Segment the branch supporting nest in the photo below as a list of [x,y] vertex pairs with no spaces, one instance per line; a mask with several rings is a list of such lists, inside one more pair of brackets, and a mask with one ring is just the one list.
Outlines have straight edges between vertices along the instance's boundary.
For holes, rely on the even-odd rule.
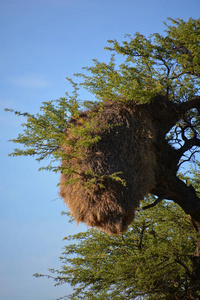
[[[97,106],[93,109],[86,111],[70,123],[65,132],[66,142],[63,148],[63,157],[61,169],[60,194],[64,199],[77,223],[84,222],[89,226],[98,228],[109,234],[120,234],[125,231],[134,219],[135,211],[141,202],[150,192],[158,197],[153,203],[141,208],[143,210],[154,207],[164,199],[172,200],[183,208],[186,214],[194,214],[199,206],[199,199],[194,191],[191,191],[189,187],[177,177],[177,173],[181,157],[194,146],[200,147],[200,139],[190,119],[184,113],[194,108],[200,110],[200,96],[195,97],[189,101],[178,104],[160,94],[153,98],[151,102],[138,105],[129,102],[105,101],[103,106]],[[180,148],[173,147],[165,137],[180,120],[183,121],[176,134]],[[121,174],[114,180],[110,180],[114,174]],[[92,139],[87,141],[88,131]],[[82,148],[86,150],[86,155],[82,155]],[[91,172],[91,180],[88,175],[87,171]],[[79,146],[72,148],[79,142]],[[192,156],[196,150],[192,149]],[[101,182],[95,179],[102,178]],[[66,168],[70,172],[64,172]],[[157,110],[159,114],[154,115]],[[97,140],[93,139],[97,135]],[[78,169],[79,174],[75,173]],[[121,184],[125,181],[126,185]]]
[[142,207],[142,210],[145,210],[153,207],[156,206],[156,205],[167,197],[167,195],[162,195],[164,196],[159,197],[152,203],[146,206]]

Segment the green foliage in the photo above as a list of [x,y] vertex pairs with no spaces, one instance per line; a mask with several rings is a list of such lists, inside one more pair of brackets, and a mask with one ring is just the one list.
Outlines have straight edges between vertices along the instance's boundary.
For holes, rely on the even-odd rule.
[[123,79],[122,87],[118,92],[128,99],[133,99],[140,102],[145,102],[151,99],[156,94],[163,92],[167,93],[174,100],[180,101],[180,99],[187,100],[192,97],[197,93],[198,89],[200,73],[200,19],[197,20],[189,19],[187,23],[180,19],[175,20],[169,19],[173,25],[172,26],[165,24],[167,28],[165,37],[157,33],[151,35],[149,40],[139,33],[136,33],[134,38],[127,36],[129,40],[124,41],[121,46],[116,40],[109,40],[113,47],[107,47],[107,49],[123,55],[127,57],[124,63],[120,66]]
[[[78,113],[78,104],[75,97],[70,97],[69,99],[65,98],[61,98],[55,101],[44,102],[40,109],[41,113],[34,115],[27,113],[23,113],[10,109],[6,109],[6,111],[14,112],[18,116],[22,116],[27,118],[27,122],[21,125],[25,128],[23,133],[18,135],[17,139],[10,140],[15,143],[19,143],[24,145],[24,149],[14,149],[14,152],[9,155],[12,156],[37,156],[36,160],[40,161],[49,157],[53,156],[54,160],[51,161],[57,160],[62,157],[62,152],[60,146],[64,144],[66,139],[64,131],[68,126],[68,122],[71,115]],[[58,169],[55,166],[54,168],[50,165],[45,168],[47,169],[51,169],[55,171]]]
[[[176,20],[170,19],[172,26],[166,24],[166,35],[163,36],[157,33],[152,35],[148,39],[137,32],[133,38],[126,34],[126,39],[121,45],[115,40],[110,40],[111,47],[107,47],[106,49],[114,52],[118,55],[124,56],[124,62],[117,67],[114,54],[112,55],[109,63],[101,62],[94,60],[94,66],[82,68],[92,75],[80,74],[76,74],[76,76],[82,77],[83,81],[80,85],[91,92],[95,97],[97,101],[79,101],[78,91],[80,87],[69,78],[74,90],[70,97],[66,92],[66,97],[43,103],[38,114],[34,115],[27,113],[23,113],[10,109],[6,109],[19,116],[23,116],[27,118],[27,122],[21,125],[25,128],[23,134],[19,134],[17,138],[11,141],[24,145],[25,149],[15,149],[11,155],[15,156],[24,155],[36,156],[38,161],[51,157],[53,161],[45,168],[56,171],[60,168],[57,166],[52,167],[52,162],[62,158],[63,154],[60,147],[66,142],[64,131],[69,125],[73,133],[78,138],[71,142],[76,142],[81,135],[81,138],[75,146],[73,154],[76,158],[80,153],[84,154],[86,149],[98,140],[98,133],[93,130],[95,124],[93,124],[95,115],[87,122],[82,126],[77,127],[69,123],[69,119],[73,116],[76,120],[82,110],[94,107],[97,103],[101,104],[106,100],[110,99],[118,101],[124,101],[140,103],[147,102],[160,92],[166,93],[175,101],[185,101],[196,95],[199,89],[200,61],[200,19],[190,19],[186,22],[179,19]],[[66,156],[66,160],[71,158]]]
[[[172,203],[163,201],[153,208],[146,210],[137,212],[134,223],[124,235],[111,237],[101,232],[91,229],[86,232],[76,234],[65,238],[67,242],[61,257],[62,265],[61,270],[50,269],[52,276],[57,284],[70,283],[74,289],[74,293],[63,299],[134,299],[141,296],[144,299],[183,299],[189,287],[192,274],[192,256],[195,249],[196,240],[196,236],[192,227],[189,219],[179,207]],[[154,198],[150,198],[145,201],[148,205]]]
[[[100,107],[108,100],[138,104],[150,102],[153,97],[161,93],[167,96],[173,102],[186,102],[198,94],[200,79],[200,19],[195,20],[191,18],[186,22],[180,19],[169,19],[170,25],[165,22],[166,30],[164,36],[156,33],[147,38],[137,32],[133,38],[127,34],[122,44],[114,40],[109,40],[110,46],[105,49],[114,52],[108,63],[94,60],[94,66],[83,68],[85,74],[75,74],[84,80],[79,86],[69,78],[74,90],[71,96],[66,93],[66,97],[54,101],[44,102],[38,114],[34,115],[6,109],[28,119],[23,125],[25,131],[12,141],[25,147],[21,149],[15,149],[11,156],[35,156],[38,162],[50,157],[50,163],[45,167],[39,168],[55,171],[61,171],[66,174],[79,174],[79,169],[67,165],[70,160],[84,158],[89,148],[99,141],[100,137],[96,119],[96,105]],[[195,248],[196,236],[188,218],[176,205],[169,202],[163,202],[148,210],[137,212],[135,222],[124,235],[111,237],[98,231],[90,230],[66,238],[68,244],[65,248],[61,260],[64,266],[59,270],[51,269],[52,276],[58,285],[67,282],[74,286],[74,293],[65,299],[184,299],[189,289],[192,276],[192,259]],[[199,131],[199,115],[194,108],[184,115],[185,119],[175,126],[175,131],[168,134],[168,141],[176,147],[180,147],[185,143],[187,147],[190,141],[186,138],[196,139]],[[79,100],[78,90],[81,86],[93,94],[95,98],[95,102]],[[84,173],[92,179],[87,185],[97,181],[103,184],[103,176],[100,178],[89,169]],[[187,180],[199,191],[199,179],[190,174]],[[87,120],[80,117],[82,111],[92,109],[93,112]],[[120,171],[109,176],[125,185],[120,176]],[[117,62],[118,55],[125,59],[119,66]],[[71,147],[72,151],[67,153],[62,150],[66,147]],[[72,139],[66,139],[66,133],[69,129]],[[101,124],[101,128],[108,128],[111,124]],[[66,165],[59,165],[62,159]],[[67,183],[77,181],[76,177]],[[159,115],[159,110],[154,112]]]
[[[169,19],[173,25],[168,26],[167,33],[167,44],[170,50],[172,55],[182,67],[182,70],[196,76],[200,77],[200,19],[195,20],[191,18],[186,22],[180,19],[174,20],[170,18]],[[162,38],[159,34],[159,37],[162,41]]]

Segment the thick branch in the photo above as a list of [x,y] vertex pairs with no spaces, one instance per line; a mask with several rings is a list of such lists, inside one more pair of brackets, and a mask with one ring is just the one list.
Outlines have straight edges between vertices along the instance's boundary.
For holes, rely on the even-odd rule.
[[175,176],[171,176],[167,178],[167,173],[166,176],[161,180],[165,181],[165,186],[162,186],[162,182],[158,182],[158,184],[154,189],[152,192],[153,194],[159,196],[157,197],[161,197],[165,194],[168,196],[164,197],[169,200],[172,200],[180,206],[184,210],[186,214],[190,214],[193,219],[193,220],[200,219],[200,199],[197,195],[195,190],[192,185],[188,186],[181,180],[177,177]]
[[199,139],[195,137],[190,139],[185,139],[185,143],[184,144],[181,148],[177,150],[177,153],[179,153],[180,158],[185,152],[189,150],[193,147],[196,146],[200,147],[200,139]]
[[200,110],[200,96],[194,96],[196,97],[192,97],[194,98],[186,102],[182,103],[178,105],[178,110],[183,113],[184,113],[193,108],[195,108],[199,110]]

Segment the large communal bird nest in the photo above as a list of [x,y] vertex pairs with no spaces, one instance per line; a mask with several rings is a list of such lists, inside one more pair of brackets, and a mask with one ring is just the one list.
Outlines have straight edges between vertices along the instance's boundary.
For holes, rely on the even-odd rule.
[[[66,145],[63,146],[63,151],[66,155],[63,156],[60,190],[60,194],[64,199],[77,223],[84,222],[89,226],[99,228],[110,234],[118,234],[125,231],[134,218],[134,211],[139,205],[140,201],[152,190],[155,185],[156,153],[155,146],[156,132],[151,113],[148,105],[133,105],[121,102],[108,101],[102,106],[97,106],[94,110],[89,110],[79,115],[79,117],[71,120],[71,125],[66,130]],[[83,129],[89,125],[90,129],[87,133],[89,138],[99,137],[87,147],[80,147],[79,152],[75,152],[76,144],[80,143],[83,136],[74,134],[74,128]]]

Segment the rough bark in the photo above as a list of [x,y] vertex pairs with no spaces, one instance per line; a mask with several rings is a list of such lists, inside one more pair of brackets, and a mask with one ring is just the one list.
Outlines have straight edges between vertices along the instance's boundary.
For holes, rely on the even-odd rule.
[[[196,250],[192,258],[193,268],[193,272],[191,280],[191,284],[189,294],[185,299],[200,299],[200,295],[198,291],[200,292],[200,199],[197,195],[192,185],[188,186],[177,177],[178,163],[184,152],[190,149],[195,145],[200,147],[200,142],[198,138],[194,137],[190,139],[185,139],[184,145],[179,149],[174,149],[166,140],[166,134],[188,110],[195,108],[199,111],[200,109],[200,97],[196,97],[190,101],[178,105],[165,101],[166,110],[162,109],[160,110],[161,114],[156,118],[159,138],[157,140],[157,158],[159,163],[157,164],[159,167],[156,171],[156,185],[151,192],[160,198],[164,197],[169,200],[172,200],[179,205],[183,209],[185,213],[190,215],[192,224],[194,229],[197,233],[198,240],[197,241]],[[168,119],[165,123],[166,111],[167,111],[171,114],[167,116]],[[159,105],[163,105],[163,103]]]

